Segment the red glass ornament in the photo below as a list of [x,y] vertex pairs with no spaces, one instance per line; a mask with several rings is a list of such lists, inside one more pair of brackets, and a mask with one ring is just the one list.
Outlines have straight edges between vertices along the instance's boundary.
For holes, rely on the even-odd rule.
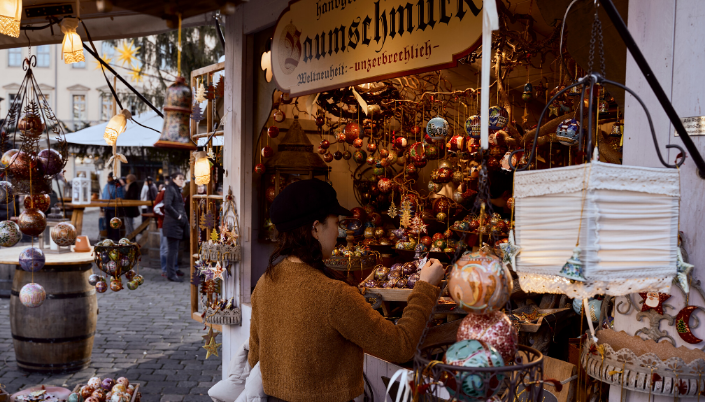
[[26,209],[19,217],[18,222],[21,232],[27,235],[32,236],[37,236],[42,233],[46,227],[46,219],[44,213],[38,209],[34,208]]
[[265,194],[266,198],[269,203],[272,203],[276,197],[275,188],[274,186],[270,186],[266,189]]
[[359,124],[355,123],[356,122],[352,122],[345,125],[344,132],[346,138],[345,140],[350,144],[352,144],[355,140],[359,138],[360,134],[360,129]]
[[320,146],[317,148],[317,152],[322,155],[326,153],[327,151],[326,149],[321,146]]
[[317,116],[315,120],[315,124],[320,128],[321,127],[325,124],[325,118],[322,116]]
[[423,236],[422,238],[421,236],[420,243],[421,243],[428,248],[430,248],[433,242],[433,240],[431,237],[427,236]]
[[441,197],[436,199],[433,204],[433,209],[434,213],[438,214],[438,213],[442,212],[447,214],[449,211],[451,206],[451,202],[448,198],[444,197]]
[[421,128],[417,125],[416,125],[411,128],[411,133],[415,135],[417,135],[421,132]]
[[396,137],[394,141],[395,148],[396,147],[402,149],[406,148],[408,144],[408,142],[406,138],[404,137]]
[[273,156],[273,150],[270,146],[266,146],[262,148],[261,153],[262,157],[267,158]]
[[363,145],[363,140],[359,138],[358,138],[353,141],[352,142],[353,147],[358,148],[356,149],[361,149]]
[[334,159],[333,155],[330,152],[326,152],[323,156],[324,161],[328,163],[332,162],[333,158]]
[[337,160],[341,160],[343,157],[343,153],[339,151],[335,151],[333,155],[334,159]]
[[353,215],[351,216],[355,219],[358,219],[362,221],[365,221],[367,217],[367,213],[364,208],[358,207],[354,207],[356,208],[351,209],[351,211]]
[[279,134],[279,128],[275,126],[270,126],[267,131],[268,136],[271,138],[277,138]]
[[278,109],[275,109],[272,114],[272,119],[273,117],[274,121],[280,123],[284,121],[286,117],[284,112]]
[[344,133],[340,132],[336,135],[336,138],[339,143],[346,142],[346,135]]
[[324,140],[321,141],[319,145],[320,145],[321,148],[328,149],[330,145],[329,141],[324,139]]
[[389,155],[389,150],[388,150],[385,148],[379,150],[380,156],[383,159],[388,157]]
[[383,178],[380,178],[377,185],[380,192],[385,193],[385,194],[391,192],[392,188],[393,188],[392,181],[391,179],[385,177],[381,177]]
[[264,164],[260,163],[256,164],[254,169],[255,173],[260,174],[260,175],[265,173],[266,169]]
[[368,143],[367,146],[367,151],[373,153],[377,150],[377,144],[373,143]]

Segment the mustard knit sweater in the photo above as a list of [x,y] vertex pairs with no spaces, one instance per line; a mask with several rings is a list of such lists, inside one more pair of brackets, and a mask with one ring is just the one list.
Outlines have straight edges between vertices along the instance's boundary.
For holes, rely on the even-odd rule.
[[402,317],[396,325],[385,319],[367,303],[357,289],[342,282],[330,279],[319,271],[304,263],[295,263],[284,260],[275,267],[275,276],[273,280],[264,275],[259,279],[251,298],[252,306],[249,364],[253,367],[259,360],[265,394],[290,402],[341,402],[353,399],[364,392],[363,369],[364,352],[392,362],[404,362],[411,359],[439,292],[439,288],[419,280],[410,296]]

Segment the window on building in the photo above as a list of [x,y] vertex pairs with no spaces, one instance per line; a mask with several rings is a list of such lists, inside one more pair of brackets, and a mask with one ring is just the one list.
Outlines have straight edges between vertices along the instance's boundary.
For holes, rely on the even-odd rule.
[[8,49],[8,66],[13,67],[20,67],[22,63],[22,49],[20,48],[15,48],[11,49]]
[[81,122],[86,120],[86,108],[85,95],[72,95],[72,105],[73,113],[74,129],[78,128]]
[[107,121],[111,118],[112,110],[112,96],[106,92],[101,95],[101,121]]
[[37,55],[36,53],[37,61],[37,67],[50,67],[50,45],[42,45],[37,47]]
[[85,68],[86,66],[85,60],[80,62],[72,63],[72,68],[76,69],[77,68]]

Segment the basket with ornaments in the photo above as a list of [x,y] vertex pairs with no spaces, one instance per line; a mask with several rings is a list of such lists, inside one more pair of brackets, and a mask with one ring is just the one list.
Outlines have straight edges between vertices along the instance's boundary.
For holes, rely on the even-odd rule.
[[[94,261],[100,270],[107,274],[107,278],[96,274],[89,276],[89,283],[95,286],[97,292],[104,293],[110,287],[111,290],[116,292],[123,289],[122,276],[124,275],[127,280],[127,286],[129,290],[134,290],[144,283],[144,278],[132,269],[140,257],[140,248],[138,244],[133,242],[126,238],[122,238],[116,245],[111,239],[106,239],[96,244],[93,251],[94,255]],[[106,283],[109,279],[110,284]]]

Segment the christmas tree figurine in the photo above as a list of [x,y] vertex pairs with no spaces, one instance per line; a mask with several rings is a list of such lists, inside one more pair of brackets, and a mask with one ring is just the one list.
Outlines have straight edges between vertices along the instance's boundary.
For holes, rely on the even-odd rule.
[[214,228],[211,233],[211,239],[213,242],[217,242],[218,241],[220,236],[219,235],[216,229]]
[[411,202],[407,200],[406,200],[402,202],[401,206],[402,210],[401,209],[400,225],[405,228],[410,226],[412,217],[411,216]]
[[224,94],[224,77],[225,76],[221,75],[216,85],[215,90],[215,94],[216,98],[223,98]]
[[200,103],[206,100],[205,93],[205,88],[202,82],[201,82],[198,87],[197,91],[196,92],[196,96],[195,98],[196,102]]
[[191,119],[197,122],[203,121],[203,117],[201,109],[199,103],[194,103],[192,110]]

